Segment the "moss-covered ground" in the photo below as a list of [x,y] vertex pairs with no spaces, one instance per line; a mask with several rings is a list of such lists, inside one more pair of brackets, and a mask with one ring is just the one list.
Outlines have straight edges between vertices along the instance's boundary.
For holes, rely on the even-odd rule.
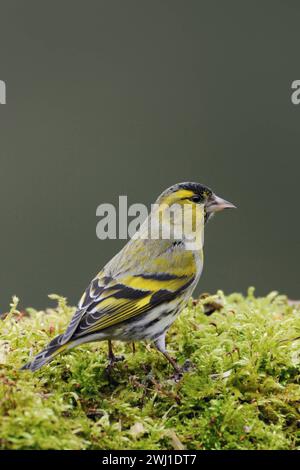
[[215,295],[191,301],[170,330],[167,339],[169,349],[181,364],[189,357],[194,367],[177,382],[172,378],[173,372],[163,356],[150,345],[138,343],[134,354],[130,344],[115,343],[116,354],[125,354],[126,360],[117,364],[109,376],[106,371],[107,343],[95,343],[82,346],[59,356],[50,364],[34,373],[18,370],[30,357],[44,347],[47,342],[65,328],[74,310],[68,306],[63,298],[57,298],[58,306],[45,312],[30,309],[19,313],[16,298],[12,303],[10,313],[0,323],[0,448],[5,449],[300,449],[300,339],[300,306],[290,303],[286,297],[273,293],[258,299],[251,288],[245,298],[239,294],[225,295],[220,291]]

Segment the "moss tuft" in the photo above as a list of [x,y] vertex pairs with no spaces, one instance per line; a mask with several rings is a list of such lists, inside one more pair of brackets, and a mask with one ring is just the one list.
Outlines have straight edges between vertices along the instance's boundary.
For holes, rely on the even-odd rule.
[[257,299],[252,288],[245,297],[239,294],[225,296],[221,290],[214,296],[203,295],[199,300],[192,300],[168,333],[168,348],[182,364],[188,357],[194,366],[177,384],[172,377],[173,373],[165,359],[152,347],[143,343],[136,344],[136,351],[134,355],[130,344],[115,343],[115,352],[126,356],[126,361],[118,363],[109,377],[105,371],[107,346],[104,342],[79,347],[62,355],[36,373],[18,370],[22,365],[56,335],[64,330],[74,310],[67,305],[66,299],[55,295],[50,296],[59,303],[56,308],[40,312],[32,309],[22,312],[18,310],[18,298],[14,298],[9,312],[0,323],[0,448],[5,449],[300,449],[300,306],[275,292]]

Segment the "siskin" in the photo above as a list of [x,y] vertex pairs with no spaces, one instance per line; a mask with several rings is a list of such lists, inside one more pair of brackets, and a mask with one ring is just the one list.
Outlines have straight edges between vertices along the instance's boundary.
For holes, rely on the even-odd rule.
[[21,368],[34,371],[51,361],[57,354],[81,344],[96,341],[108,340],[110,367],[118,359],[113,353],[111,340],[130,342],[142,340],[150,340],[172,365],[177,373],[182,370],[165,349],[165,334],[188,301],[198,282],[203,268],[203,238],[204,226],[213,214],[226,208],[235,208],[233,204],[215,195],[212,190],[202,184],[187,182],[177,184],[169,188],[160,195],[149,216],[136,234],[124,247],[93,279],[78,303],[78,307],[65,332],[52,340],[33,360]]

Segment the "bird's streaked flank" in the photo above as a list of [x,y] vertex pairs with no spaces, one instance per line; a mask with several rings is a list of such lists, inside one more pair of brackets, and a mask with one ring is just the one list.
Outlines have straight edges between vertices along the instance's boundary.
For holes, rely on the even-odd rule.
[[[112,340],[130,341],[151,340],[160,352],[162,352],[177,372],[181,370],[174,359],[167,353],[165,346],[165,334],[187,302],[197,284],[203,268],[203,233],[204,225],[215,212],[235,206],[214,194],[212,190],[202,184],[186,182],[174,185],[163,192],[157,201],[159,217],[152,212],[139,231],[138,236],[130,240],[124,247],[94,278],[79,301],[77,309],[66,331],[52,340],[44,350],[22,368],[34,371],[51,361],[57,354],[81,344],[96,341],[109,340],[109,358],[111,366],[116,361],[111,344]],[[155,216],[159,222],[158,233],[169,233],[169,238],[144,238],[143,234]],[[178,238],[178,228],[182,223],[182,212],[186,208],[190,209],[183,214],[188,214],[189,220],[185,221],[180,238]]]

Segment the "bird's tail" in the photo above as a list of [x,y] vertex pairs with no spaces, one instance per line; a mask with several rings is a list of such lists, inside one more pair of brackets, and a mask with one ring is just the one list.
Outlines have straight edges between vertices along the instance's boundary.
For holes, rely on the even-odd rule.
[[20,370],[28,370],[34,371],[40,368],[44,365],[52,361],[54,357],[66,349],[70,347],[70,343],[65,344],[61,344],[61,340],[63,335],[59,335],[52,340],[47,346],[47,347],[35,356],[33,360],[25,364]]

